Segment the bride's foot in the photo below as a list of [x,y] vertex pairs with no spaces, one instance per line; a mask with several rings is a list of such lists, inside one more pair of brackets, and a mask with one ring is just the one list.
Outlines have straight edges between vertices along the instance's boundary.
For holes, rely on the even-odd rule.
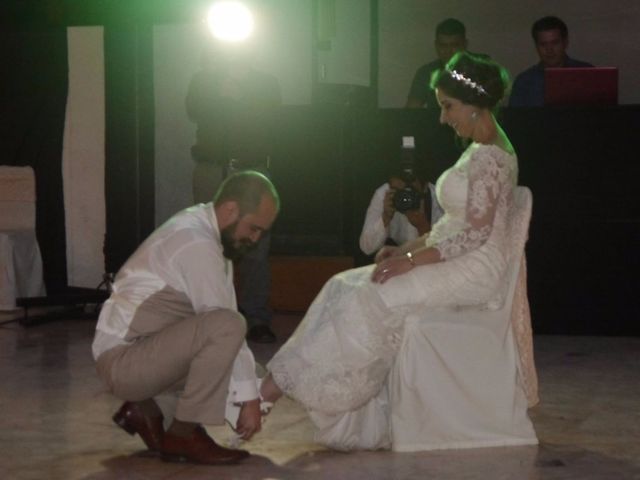
[[282,398],[283,393],[277,385],[273,379],[271,373],[268,373],[263,379],[261,384],[260,391],[260,396],[264,402],[268,402],[272,404],[276,402],[281,396]]

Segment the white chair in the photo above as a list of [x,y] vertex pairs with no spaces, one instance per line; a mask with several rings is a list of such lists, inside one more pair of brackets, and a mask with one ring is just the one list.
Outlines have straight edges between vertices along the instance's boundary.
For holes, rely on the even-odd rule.
[[526,265],[524,250],[531,213],[532,197],[529,188],[517,187],[514,193],[514,207],[510,215],[508,269],[501,305],[442,310],[429,312],[429,319],[414,317],[407,319],[402,345],[388,380],[391,448],[396,451],[407,451],[537,444],[537,437],[527,413],[528,407],[537,404],[537,380],[533,358],[531,326],[526,289]]
[[30,167],[20,167],[0,166],[0,310],[10,310],[16,308],[16,298],[40,296],[45,296],[41,255],[35,232],[35,222],[36,216],[35,207],[36,195],[34,170]]

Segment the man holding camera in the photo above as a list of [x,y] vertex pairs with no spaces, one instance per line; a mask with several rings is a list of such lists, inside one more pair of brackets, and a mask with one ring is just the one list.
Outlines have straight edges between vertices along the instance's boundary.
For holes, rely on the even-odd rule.
[[431,221],[436,221],[442,212],[435,198],[434,186],[416,177],[407,178],[403,175],[393,175],[388,182],[377,189],[373,196],[367,211],[359,242],[361,250],[368,255],[372,255],[384,245],[389,239],[399,245],[414,239],[431,230]]

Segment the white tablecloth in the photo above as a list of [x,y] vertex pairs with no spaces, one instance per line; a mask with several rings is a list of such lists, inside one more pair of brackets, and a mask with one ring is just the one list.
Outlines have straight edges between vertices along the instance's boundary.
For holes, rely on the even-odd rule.
[[16,308],[16,298],[42,296],[46,294],[43,279],[43,272],[41,256],[35,233],[31,230],[16,230],[14,231],[0,231],[0,310],[10,310]]

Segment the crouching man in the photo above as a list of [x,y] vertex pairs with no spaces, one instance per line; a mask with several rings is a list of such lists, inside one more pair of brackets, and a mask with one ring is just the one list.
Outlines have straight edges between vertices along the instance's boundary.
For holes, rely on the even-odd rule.
[[[224,423],[227,398],[242,405],[235,430],[247,441],[261,428],[260,402],[256,383],[254,357],[245,342],[246,323],[237,310],[233,281],[233,262],[251,249],[271,226],[279,211],[279,197],[272,183],[259,172],[245,171],[229,177],[219,188],[212,203],[196,205],[177,214],[151,234],[127,261],[116,276],[112,294],[102,307],[92,348],[99,376],[113,394],[125,402],[112,419],[129,434],[138,434],[150,450],[159,452],[164,460],[214,464],[235,463],[249,456],[247,451],[224,448],[207,435],[202,424],[217,425]],[[163,428],[164,418],[170,419],[167,430]]]

